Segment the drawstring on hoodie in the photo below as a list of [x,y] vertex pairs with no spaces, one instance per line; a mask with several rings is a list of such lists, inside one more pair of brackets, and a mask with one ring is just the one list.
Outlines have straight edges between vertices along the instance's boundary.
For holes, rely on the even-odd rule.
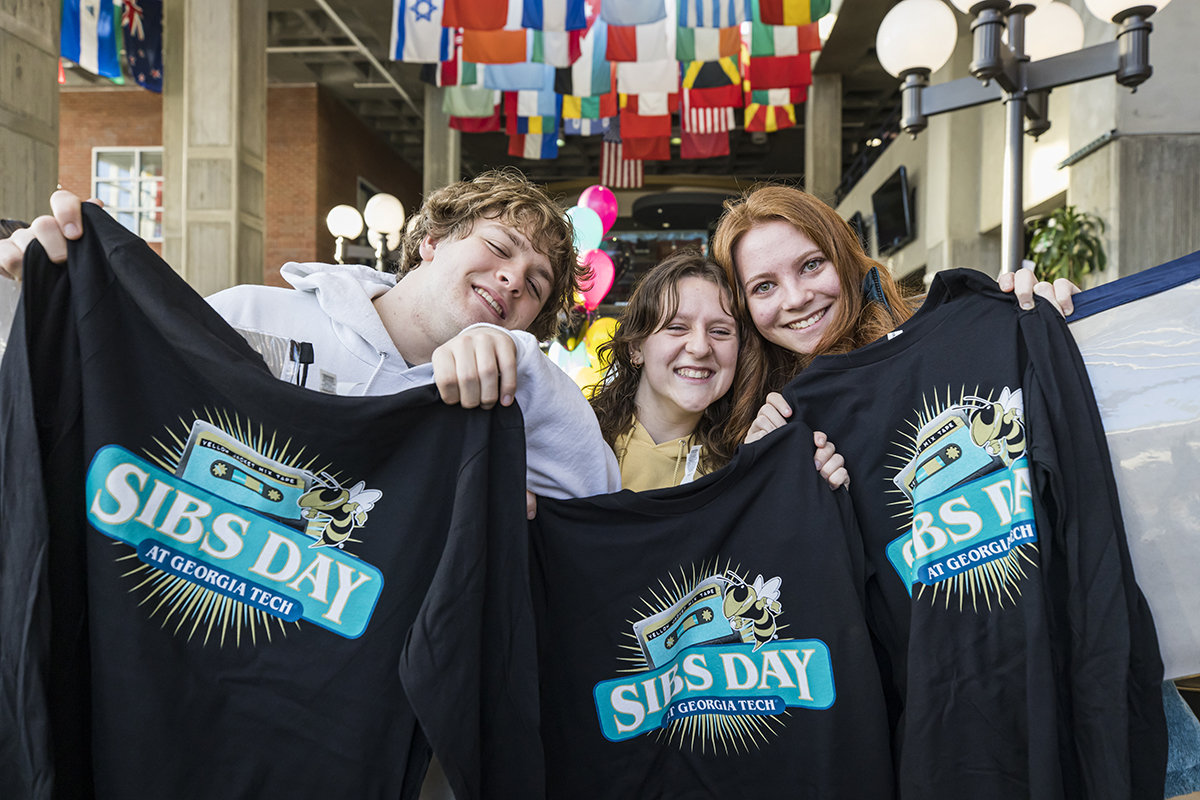
[[388,356],[387,352],[378,351],[379,357],[379,361],[371,375],[366,383],[363,391],[363,395],[369,395],[374,382],[382,370],[384,362]]

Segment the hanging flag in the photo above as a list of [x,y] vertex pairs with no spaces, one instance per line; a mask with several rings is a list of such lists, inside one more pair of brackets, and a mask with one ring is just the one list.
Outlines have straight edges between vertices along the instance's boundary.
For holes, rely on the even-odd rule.
[[642,161],[649,160],[667,161],[671,160],[669,140],[669,136],[659,136],[661,137],[633,138],[623,137],[622,143],[623,151],[623,158]]
[[672,58],[667,60],[631,63],[620,63],[616,64],[617,88],[620,93],[637,94],[654,92],[677,93],[679,88],[679,63]]
[[461,29],[455,29],[450,37],[450,57],[436,64],[422,64],[420,77],[423,82],[437,86],[482,86],[482,70],[477,70],[475,64],[462,59],[462,33]]
[[[447,27],[458,27],[477,30],[497,30],[503,28],[508,21],[508,4],[506,0],[444,0],[443,25]],[[439,0],[415,0],[423,5],[427,4],[432,5]]]
[[753,90],[746,95],[745,100],[746,104],[755,103],[762,105],[781,106],[806,102],[807,96],[807,87],[792,87],[788,88],[761,90]]
[[493,114],[489,117],[465,117],[451,116],[449,120],[449,127],[464,133],[474,133],[497,132],[501,130],[500,105],[496,104],[493,110]]
[[796,56],[751,57],[746,78],[753,89],[767,89],[797,87],[810,85],[812,81],[811,64],[811,57],[807,53]]
[[699,28],[715,28],[736,27],[745,20],[745,0],[678,0],[678,18],[680,27]]
[[770,56],[794,56],[820,50],[819,23],[813,23],[803,26],[773,26],[754,21],[751,28],[751,57]]
[[140,86],[154,92],[161,93],[163,73],[162,52],[162,0],[122,0],[121,28],[124,35],[126,56],[129,71]]
[[749,103],[744,110],[744,129],[751,132],[756,131],[772,132],[793,127],[796,123],[795,105],[773,106]]
[[796,26],[807,25],[818,20],[830,11],[830,0],[760,0],[759,5],[761,22],[771,25],[779,25]]
[[564,31],[581,30],[586,27],[585,4],[584,0],[524,0],[521,26],[528,29],[546,31]]
[[585,31],[539,31],[533,30],[529,61],[548,64],[557,68],[567,68],[576,63],[581,55],[581,42]]
[[[667,3],[662,0],[602,0],[601,7],[601,17],[610,25],[624,26],[648,24],[664,19],[668,14]],[[672,6],[676,0],[669,0]]]
[[510,136],[520,134],[540,134],[556,132],[562,111],[562,97],[551,92],[520,91],[522,92],[505,92],[504,97],[504,108],[506,119],[506,131]]
[[716,61],[702,62],[698,61],[680,65],[683,73],[682,82],[683,88],[692,89],[712,88],[730,85],[741,85],[742,77],[738,69],[737,60],[732,57],[725,57]]
[[682,131],[681,136],[680,158],[685,159],[699,159],[720,157],[730,155],[729,132],[705,133],[693,133],[689,131]]
[[612,69],[605,56],[608,26],[601,20],[597,20],[588,31],[581,43],[581,52],[578,60],[569,68],[556,70],[555,91],[565,95],[574,95],[580,97],[606,94],[612,90]]
[[720,87],[683,89],[682,92],[691,108],[742,108],[744,100],[743,88],[740,82]]
[[494,107],[499,100],[498,93],[491,89],[475,87],[451,86],[444,89],[442,106],[443,112],[449,115],[461,117],[488,117],[494,112]]
[[523,30],[467,30],[462,32],[462,42],[463,60],[479,64],[509,64],[526,62],[527,50],[527,33]]
[[631,160],[623,158],[623,144],[604,141],[601,145],[600,174],[600,183],[612,189],[629,188],[642,188],[644,179],[644,171],[643,162],[639,160]]
[[77,64],[84,69],[94,74],[110,78],[121,78],[121,71],[117,53],[112,0],[64,0],[60,38],[61,56]]
[[548,65],[530,62],[511,64],[490,64],[485,66],[483,80],[485,86],[503,91],[514,91],[529,90],[553,92],[554,85],[555,69]]
[[671,93],[655,92],[635,95],[629,94],[620,94],[620,108],[635,114],[650,116],[676,113],[679,108],[679,93]]
[[587,136],[600,135],[609,128],[609,118],[593,119],[574,119],[564,116],[563,125],[563,131],[565,135]]
[[672,130],[672,116],[668,114],[645,116],[622,109],[620,113],[620,122],[623,141],[627,143],[631,139],[653,137],[670,137]]
[[510,136],[508,155],[531,160],[539,160],[554,159],[558,156],[557,131],[549,133],[541,134],[524,134]]
[[715,61],[723,57],[737,57],[740,45],[740,32],[738,27],[716,28],[691,28],[679,27],[677,31],[675,59],[682,62],[702,61]]
[[730,108],[685,108],[680,117],[681,130],[693,133],[713,133],[726,132],[735,128],[734,110]]
[[593,97],[579,97],[571,95],[562,95],[562,114],[565,119],[596,119],[616,116],[619,112],[617,93],[613,91],[604,95]]
[[450,52],[454,31],[443,27],[442,3],[429,0],[393,0],[393,15],[389,56],[391,60],[412,63],[437,63],[451,58]]
[[666,36],[666,21],[649,25],[633,26],[609,26],[605,55],[608,60],[614,62],[636,62],[655,61],[675,58],[674,36]]

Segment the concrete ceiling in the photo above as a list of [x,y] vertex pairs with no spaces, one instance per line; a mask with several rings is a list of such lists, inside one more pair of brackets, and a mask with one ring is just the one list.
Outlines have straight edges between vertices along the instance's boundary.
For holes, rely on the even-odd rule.
[[[419,80],[420,66],[388,61],[392,0],[327,0],[333,11],[398,85],[398,90],[355,46],[341,26],[314,0],[268,0],[268,75],[271,85],[318,84],[329,90],[419,172],[423,166],[425,84]],[[880,68],[873,49],[878,23],[897,0],[844,0],[837,23],[816,66],[816,73],[841,73],[843,92],[842,154],[843,174],[857,171],[872,154],[867,141],[887,137],[886,126],[894,128],[899,104],[898,82]],[[797,107],[798,127],[764,136],[737,130],[730,133],[730,156],[712,159],[681,160],[675,146],[671,162],[645,162],[647,185],[733,185],[733,175],[740,186],[759,179],[800,179],[804,172],[803,107]],[[536,181],[564,186],[593,184],[599,173],[600,137],[567,137],[557,159],[534,161],[508,156],[506,134],[462,134],[463,173],[470,176],[488,168],[513,165]]]

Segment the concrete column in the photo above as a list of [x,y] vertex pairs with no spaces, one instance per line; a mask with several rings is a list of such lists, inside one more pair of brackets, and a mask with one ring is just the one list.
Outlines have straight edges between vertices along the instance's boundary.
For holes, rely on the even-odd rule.
[[834,204],[834,193],[841,179],[841,164],[842,82],[840,74],[813,74],[813,84],[808,87],[807,100],[805,104],[805,174],[804,185],[807,192],[830,204]]
[[267,0],[164,0],[164,61],[163,118],[164,168],[164,258],[203,296],[240,283],[262,283],[265,205]]
[[17,3],[0,3],[0,176],[0,217],[30,220],[37,215],[49,213],[49,198],[57,186],[59,121],[57,76],[61,2],[57,0],[24,0]]
[[426,85],[424,96],[424,147],[423,192],[426,197],[433,191],[461,180],[461,133],[449,127],[449,116],[442,109],[444,89]]

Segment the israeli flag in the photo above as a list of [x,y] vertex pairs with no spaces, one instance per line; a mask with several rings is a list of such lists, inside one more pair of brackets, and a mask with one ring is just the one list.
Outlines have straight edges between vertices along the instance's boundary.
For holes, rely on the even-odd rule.
[[62,56],[94,74],[110,78],[119,78],[121,74],[118,58],[114,25],[112,0],[64,0],[60,43]]

